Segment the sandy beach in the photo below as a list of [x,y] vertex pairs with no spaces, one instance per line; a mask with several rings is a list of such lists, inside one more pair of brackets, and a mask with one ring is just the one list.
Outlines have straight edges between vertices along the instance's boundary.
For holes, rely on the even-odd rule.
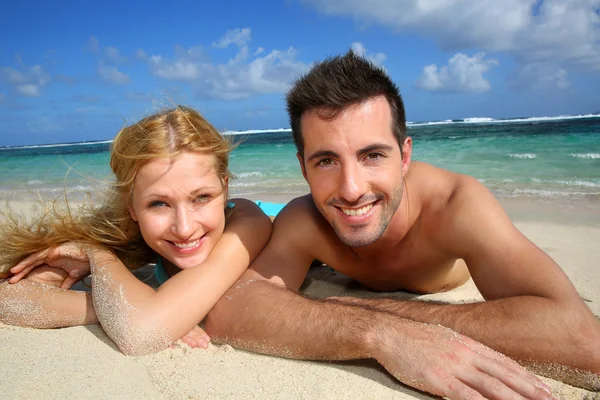
[[[308,362],[271,357],[211,344],[207,350],[190,348],[182,343],[153,355],[135,357],[123,356],[98,325],[49,330],[41,330],[0,325],[0,336],[4,345],[0,351],[0,375],[2,379],[1,399],[66,399],[75,398],[98,399],[114,398],[123,399],[348,399],[425,399],[431,397],[401,384],[376,363],[370,361],[340,362]],[[529,200],[502,202],[519,229],[559,263],[595,315],[600,315],[600,270],[597,264],[600,259],[600,214],[596,204],[583,205],[542,203]],[[308,295],[318,297],[349,295],[367,297],[391,295],[366,291],[360,285],[324,267],[312,269],[301,290]],[[470,280],[464,285],[447,293],[417,297],[403,292],[390,294],[402,299],[432,299],[451,302],[475,301],[482,298]],[[600,392],[591,392],[544,378],[559,399],[600,399]]]

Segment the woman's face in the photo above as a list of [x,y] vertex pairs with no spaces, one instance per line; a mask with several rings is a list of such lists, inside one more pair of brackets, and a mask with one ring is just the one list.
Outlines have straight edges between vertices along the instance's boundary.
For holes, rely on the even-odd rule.
[[138,222],[144,241],[162,257],[181,269],[197,266],[205,261],[216,243],[222,235],[225,224],[225,210],[226,192],[223,188],[222,182],[215,169],[215,161],[213,156],[196,153],[184,152],[174,159],[166,158],[153,160],[140,168],[134,182],[133,193],[130,209],[131,217]]

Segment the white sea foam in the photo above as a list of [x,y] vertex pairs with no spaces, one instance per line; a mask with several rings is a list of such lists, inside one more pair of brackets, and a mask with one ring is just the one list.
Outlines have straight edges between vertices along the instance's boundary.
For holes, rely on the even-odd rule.
[[596,153],[586,153],[582,154],[582,153],[577,154],[575,153],[571,153],[570,155],[575,158],[588,159],[600,159],[600,154]]
[[591,187],[593,188],[600,187],[600,180],[593,180],[569,179],[547,180],[536,178],[531,178],[532,182],[541,184],[552,185],[566,186],[573,187]]
[[474,117],[470,118],[465,118],[463,121],[463,123],[487,123],[496,121],[495,119],[488,117]]
[[525,159],[534,159],[538,156],[536,154],[530,153],[521,153],[523,154],[515,153],[509,153],[511,154],[507,154],[512,158]]
[[68,147],[69,146],[85,146],[101,144],[105,144],[112,143],[114,140],[107,140],[103,141],[86,142],[72,143],[63,143],[53,144],[31,145],[20,146],[8,147],[0,147],[0,151],[5,150],[27,149],[40,148]]
[[291,132],[291,128],[280,128],[276,129],[270,129],[256,130],[234,131],[224,131],[220,133],[223,135],[238,135],[247,134],[266,133],[270,133],[287,132]]
[[235,175],[239,178],[254,177],[259,177],[266,176],[262,173],[257,171],[252,171],[250,172],[245,172]]
[[456,124],[485,124],[520,123],[547,122],[566,120],[584,119],[595,118],[600,118],[600,114],[586,114],[582,115],[566,115],[554,116],[532,117],[523,118],[501,119],[496,119],[489,117],[472,117],[459,120],[449,120],[426,122],[415,122],[417,123],[410,122],[406,124],[410,127],[419,126],[437,125]]

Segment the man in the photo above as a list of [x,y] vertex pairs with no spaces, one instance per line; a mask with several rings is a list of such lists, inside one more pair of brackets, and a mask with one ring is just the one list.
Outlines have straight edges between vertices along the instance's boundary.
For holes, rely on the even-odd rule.
[[[411,163],[412,141],[406,136],[404,107],[398,90],[384,71],[351,52],[315,65],[309,73],[298,80],[287,96],[288,111],[302,171],[312,194],[292,200],[275,219],[272,237],[263,252],[207,317],[207,331],[213,339],[258,352],[293,358],[331,360],[374,358],[400,381],[430,393],[453,398],[518,398],[549,398],[538,380],[511,361],[489,349],[486,345],[519,361],[559,364],[600,374],[600,326],[556,262],[525,238],[513,225],[490,192],[476,180],[422,163]],[[308,299],[296,293],[315,259],[375,290],[429,293],[453,289],[472,277],[486,302],[454,305],[384,299]]]

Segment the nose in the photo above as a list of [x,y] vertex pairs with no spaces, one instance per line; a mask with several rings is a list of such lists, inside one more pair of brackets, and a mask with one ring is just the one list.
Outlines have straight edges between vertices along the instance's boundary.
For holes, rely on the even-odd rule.
[[350,203],[356,203],[367,191],[368,187],[368,183],[363,171],[361,171],[360,167],[356,165],[344,165],[341,170],[341,179],[338,193],[341,200]]
[[193,235],[195,227],[194,226],[194,219],[192,213],[184,207],[178,207],[175,211],[174,219],[171,228],[173,234],[182,239],[188,239]]

